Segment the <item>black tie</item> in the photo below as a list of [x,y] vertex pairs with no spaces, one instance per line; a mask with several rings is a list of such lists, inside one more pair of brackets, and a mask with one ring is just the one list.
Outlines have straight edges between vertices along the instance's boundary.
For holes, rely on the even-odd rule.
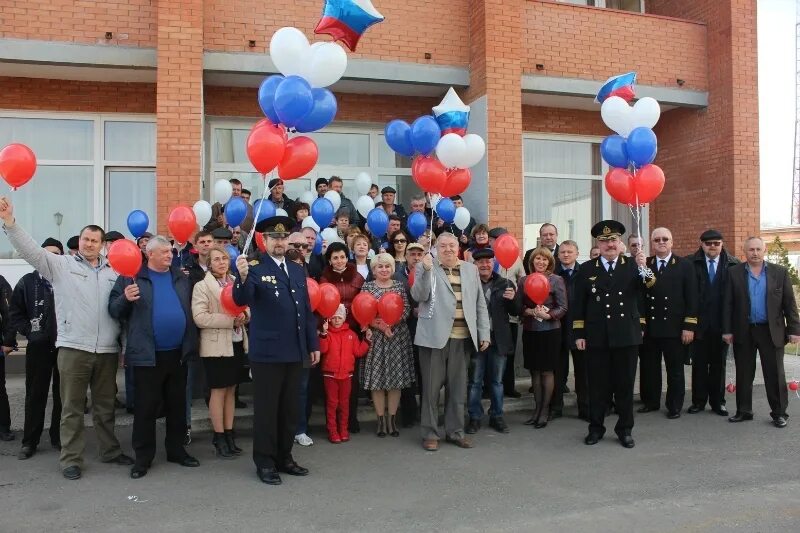
[[282,271],[288,278],[287,270],[286,272],[286,267],[284,262],[283,261],[280,265]]
[[659,260],[660,265],[658,271],[659,273],[663,271],[665,267],[665,260],[661,259],[662,260]]
[[609,262],[608,271],[609,274],[613,273],[614,269],[614,261],[610,261],[612,262]]

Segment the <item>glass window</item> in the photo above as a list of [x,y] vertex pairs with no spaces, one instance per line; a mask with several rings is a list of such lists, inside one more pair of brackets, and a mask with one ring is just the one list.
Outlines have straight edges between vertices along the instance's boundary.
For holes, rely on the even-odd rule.
[[316,142],[319,152],[318,165],[329,165],[355,167],[368,167],[370,163],[370,134],[323,132],[306,134]]
[[612,9],[616,9],[620,10],[636,12],[643,12],[641,0],[605,0],[605,7]]
[[552,173],[582,175],[599,175],[602,171],[602,162],[599,150],[599,144],[573,141],[533,139],[524,139],[524,173]]
[[73,160],[88,161],[94,158],[93,144],[94,122],[87,120],[76,120],[0,117],[0,147],[13,142],[23,143],[33,150],[39,161],[46,160]]
[[132,210],[139,209],[148,214],[150,224],[147,230],[152,233],[157,232],[156,209],[156,175],[153,169],[116,169],[107,171],[107,230],[116,230],[130,237],[127,227],[127,217]]
[[151,122],[118,122],[107,121],[105,125],[105,160],[110,161],[116,161],[154,163],[156,159],[156,124]]
[[[66,241],[86,225],[100,222],[93,214],[92,202],[93,194],[93,166],[39,166],[34,179],[13,194],[16,221],[40,244],[48,237],[58,238],[66,248]],[[0,239],[0,258],[8,258],[15,257],[9,239]]]
[[378,137],[378,149],[379,159],[378,163],[380,167],[389,168],[406,168],[410,169],[412,165],[412,159],[396,153],[386,144],[385,136],[381,134]]
[[246,153],[246,141],[250,131],[249,129],[215,129],[214,156],[215,163],[242,163],[249,164],[249,160]]

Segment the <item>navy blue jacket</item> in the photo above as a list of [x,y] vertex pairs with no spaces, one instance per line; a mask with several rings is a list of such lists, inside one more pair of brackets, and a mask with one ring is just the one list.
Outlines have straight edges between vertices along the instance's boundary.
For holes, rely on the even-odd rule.
[[310,307],[304,268],[286,259],[288,276],[279,268],[270,256],[264,254],[257,260],[251,261],[247,278],[242,282],[237,269],[233,293],[234,300],[237,304],[250,306],[251,318],[248,356],[251,361],[261,363],[273,363],[302,362],[305,367],[310,367],[310,351],[319,351],[319,340],[317,334],[317,320]]
[[[127,363],[132,366],[156,366],[153,320],[153,287],[149,275],[149,269],[145,263],[138,274],[135,280],[139,287],[140,297],[136,302],[129,302],[124,295],[125,288],[133,283],[133,279],[120,275],[110,293],[108,308],[111,316],[122,323],[126,336],[125,355]],[[183,360],[197,358],[199,345],[197,328],[194,323],[191,309],[192,287],[189,279],[179,268],[172,266],[170,270],[174,286],[186,318],[186,327],[181,348]]]

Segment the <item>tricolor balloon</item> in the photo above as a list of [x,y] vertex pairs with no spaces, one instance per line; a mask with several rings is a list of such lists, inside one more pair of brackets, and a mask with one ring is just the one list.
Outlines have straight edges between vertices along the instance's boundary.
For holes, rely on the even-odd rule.
[[317,34],[329,34],[336,40],[341,40],[351,51],[355,51],[357,45],[364,32],[373,25],[382,22],[384,18],[373,5],[371,0],[325,0],[322,17],[313,31]]

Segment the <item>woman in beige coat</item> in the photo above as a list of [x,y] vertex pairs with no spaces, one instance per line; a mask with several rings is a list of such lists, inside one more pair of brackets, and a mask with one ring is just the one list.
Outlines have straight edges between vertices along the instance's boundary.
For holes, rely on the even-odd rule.
[[242,359],[247,351],[247,336],[244,326],[249,320],[249,313],[246,311],[235,318],[224,311],[220,302],[220,298],[223,288],[234,281],[229,271],[231,258],[226,250],[220,247],[215,247],[210,250],[208,258],[208,270],[204,278],[194,286],[192,301],[192,312],[194,320],[200,331],[200,356],[203,363],[210,392],[209,411],[214,431],[213,444],[219,457],[228,458],[241,454],[242,450],[236,446],[233,434],[233,427],[235,403],[235,388],[238,381],[238,374],[243,363]]

